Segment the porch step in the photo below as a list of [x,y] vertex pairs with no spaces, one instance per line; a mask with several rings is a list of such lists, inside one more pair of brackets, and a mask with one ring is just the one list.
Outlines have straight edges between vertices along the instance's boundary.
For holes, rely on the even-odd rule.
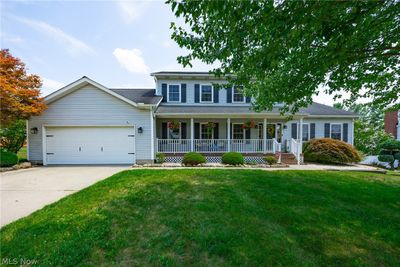
[[296,157],[291,153],[281,153],[281,159],[282,163],[286,164],[293,165],[298,163]]

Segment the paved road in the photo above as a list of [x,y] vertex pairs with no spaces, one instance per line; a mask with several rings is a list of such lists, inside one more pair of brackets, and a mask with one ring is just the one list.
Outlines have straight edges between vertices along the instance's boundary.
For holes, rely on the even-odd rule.
[[38,167],[22,170],[6,172],[0,174],[0,206],[0,227],[18,219],[26,216],[37,210],[66,196],[80,190],[93,184],[116,173],[129,168],[128,166],[56,166],[52,167]]

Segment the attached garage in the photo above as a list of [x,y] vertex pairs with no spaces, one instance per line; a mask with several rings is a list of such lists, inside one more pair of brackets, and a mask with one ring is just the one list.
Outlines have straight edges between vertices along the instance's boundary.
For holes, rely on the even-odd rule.
[[46,164],[135,164],[135,131],[134,127],[101,126],[93,126],[87,127],[79,126],[73,127],[45,127],[44,157],[46,158]]

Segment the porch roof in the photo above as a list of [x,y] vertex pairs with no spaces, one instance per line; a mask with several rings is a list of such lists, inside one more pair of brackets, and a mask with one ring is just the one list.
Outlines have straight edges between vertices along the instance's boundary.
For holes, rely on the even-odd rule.
[[[270,111],[266,111],[258,112],[251,110],[249,106],[214,106],[210,105],[206,106],[194,105],[161,105],[157,109],[155,113],[160,116],[165,115],[225,115],[244,115],[244,114],[256,116],[270,115],[271,116],[280,116],[279,107],[275,107]],[[294,115],[298,116],[325,117],[359,117],[355,113],[339,109],[329,106],[314,102],[313,104],[306,108],[299,109],[299,112]]]

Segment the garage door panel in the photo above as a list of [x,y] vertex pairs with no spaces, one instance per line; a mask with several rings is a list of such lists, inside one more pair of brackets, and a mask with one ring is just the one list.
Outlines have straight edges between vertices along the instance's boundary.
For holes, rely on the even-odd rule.
[[134,163],[134,134],[134,127],[50,127],[46,129],[47,161],[48,164],[130,164]]

